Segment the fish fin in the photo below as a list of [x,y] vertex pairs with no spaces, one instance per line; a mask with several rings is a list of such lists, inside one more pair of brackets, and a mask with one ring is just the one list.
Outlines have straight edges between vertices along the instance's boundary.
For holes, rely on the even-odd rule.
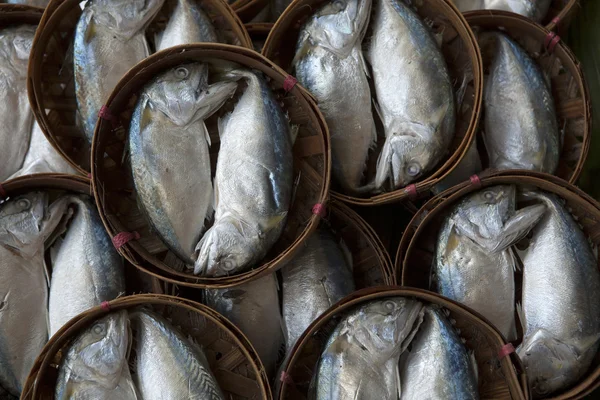
[[161,47],[161,43],[164,32],[156,32],[154,35],[154,46],[156,50],[157,53]]
[[225,115],[218,118],[218,129],[219,137],[222,139],[226,129],[231,113],[229,113]]
[[[380,107],[375,98],[372,99],[373,107],[376,112],[376,114],[382,122],[384,119]],[[377,131],[375,127],[375,132],[377,135]],[[373,124],[375,125],[375,123],[373,120]]]
[[212,145],[212,144],[209,132],[204,121],[202,121],[202,124],[201,124],[205,138],[207,142],[209,147],[213,146]]
[[402,397],[401,395],[402,393],[402,389],[400,373],[400,367],[399,369],[396,363],[396,370],[395,377],[397,386],[398,398],[399,399],[403,398]]
[[152,116],[152,108],[151,103],[150,103],[148,98],[145,98],[142,102],[142,110],[140,118],[140,133],[144,132],[145,128],[150,125],[153,119]]
[[474,378],[477,383],[479,382],[479,374],[477,360],[475,356],[475,354],[473,350],[469,350],[468,352]]
[[524,333],[526,330],[526,321],[524,312],[522,307],[522,303],[520,302],[516,302],[515,308],[516,306],[517,315],[523,331]]
[[340,251],[341,249],[343,255],[346,262],[346,265],[351,273],[353,270],[353,259],[352,254],[349,248],[346,244],[344,240],[340,237],[339,243]]
[[299,131],[299,125],[292,125],[290,128],[290,133],[291,143],[294,144],[297,138]]
[[470,68],[466,68],[465,70],[467,71],[464,76],[461,84],[456,93],[456,98],[457,110],[459,110],[464,98],[468,84],[468,82],[472,80],[472,73]]
[[360,51],[358,52],[359,56],[359,61],[363,71],[368,79],[372,78],[371,77],[371,73],[370,73],[368,65],[362,52],[363,51]]
[[96,34],[96,28],[95,23],[93,17],[93,12],[88,12],[85,18],[86,18],[86,29],[84,33],[84,41],[86,44],[89,43]]
[[298,62],[308,54],[313,46],[312,45],[310,38],[308,35],[297,50],[293,59],[291,63],[291,65],[295,66]]
[[540,221],[546,210],[546,206],[543,204],[536,204],[534,205],[528,206],[519,210],[505,223],[502,235],[496,243],[489,250],[492,252],[496,252],[504,250],[513,245],[526,236],[533,227]]

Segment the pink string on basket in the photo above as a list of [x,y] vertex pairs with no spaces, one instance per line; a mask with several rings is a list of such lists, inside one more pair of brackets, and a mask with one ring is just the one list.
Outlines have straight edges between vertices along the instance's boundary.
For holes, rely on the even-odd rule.
[[515,348],[514,347],[510,342],[502,347],[498,353],[498,359],[501,360],[513,353],[515,352]]
[[316,203],[313,207],[312,209],[312,213],[319,216],[319,217],[324,218],[326,215],[326,207],[324,204],[320,203]]
[[290,374],[289,375],[286,371],[282,371],[280,377],[280,381],[289,385],[294,385],[294,382]]
[[469,178],[471,183],[471,184],[477,187],[478,188],[480,188],[482,185],[481,181],[478,175],[473,175]]
[[110,308],[110,303],[108,301],[104,301],[102,302],[101,303],[101,308],[105,311],[110,311],[111,307]]
[[549,53],[553,52],[556,46],[561,40],[560,36],[554,32],[549,32],[545,38],[544,41],[544,46]]
[[416,200],[418,195],[417,189],[415,184],[410,184],[404,188],[404,191],[408,196],[410,200]]
[[297,79],[291,75],[288,75],[285,79],[283,83],[283,88],[285,92],[288,92],[292,90],[297,83]]
[[112,239],[113,246],[118,250],[119,249],[127,243],[132,240],[136,240],[140,239],[140,234],[136,231],[132,232],[121,232],[114,236]]
[[113,127],[114,128],[118,127],[120,123],[119,118],[113,114],[111,112],[107,106],[103,105],[100,110],[98,114],[98,118],[111,122],[111,123]]

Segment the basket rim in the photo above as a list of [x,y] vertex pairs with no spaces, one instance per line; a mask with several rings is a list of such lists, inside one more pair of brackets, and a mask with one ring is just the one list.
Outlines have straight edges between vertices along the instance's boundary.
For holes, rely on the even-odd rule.
[[[431,303],[440,305],[447,309],[464,317],[468,318],[482,330],[485,330],[488,337],[492,337],[498,343],[498,350],[507,343],[497,329],[484,320],[481,316],[459,303],[435,293],[421,289],[399,286],[381,286],[362,289],[347,296],[333,305],[310,324],[290,351],[290,355],[281,366],[282,374],[287,374],[291,367],[297,362],[303,348],[313,335],[334,316],[364,302],[380,298],[393,296],[412,297]],[[512,396],[520,400],[525,400],[530,398],[524,369],[518,357],[513,353],[509,357],[505,357],[499,361],[508,386]],[[287,380],[282,380],[278,390],[274,395],[275,399],[282,400],[286,399]]]
[[76,316],[69,321],[47,342],[42,351],[38,356],[23,388],[23,399],[34,399],[39,398],[41,378],[48,369],[54,357],[67,343],[73,337],[92,322],[112,311],[131,308],[144,305],[154,305],[180,307],[197,312],[212,322],[222,330],[228,333],[252,367],[256,377],[256,381],[265,399],[272,399],[270,387],[266,372],[255,349],[245,335],[231,322],[223,316],[207,306],[191,300],[173,296],[160,294],[139,294],[126,296],[112,300],[106,304],[96,306]]
[[[180,285],[198,288],[222,288],[235,286],[248,281],[259,278],[275,271],[282,267],[285,262],[291,258],[300,245],[316,229],[321,218],[318,214],[313,213],[304,229],[287,248],[269,262],[253,269],[229,276],[213,278],[197,276],[192,274],[170,274],[166,268],[160,267],[160,273],[149,270],[149,265],[154,264],[141,254],[142,246],[134,240],[127,243],[118,250],[128,261],[139,269],[161,280]],[[198,43],[173,47],[156,53],[139,63],[122,78],[111,94],[105,105],[110,112],[113,101],[122,93],[132,92],[129,87],[144,70],[171,57],[184,53],[189,54],[198,53],[197,59],[216,59],[234,55],[236,58],[240,56],[264,66],[263,74],[269,71],[271,79],[275,77],[283,82],[289,75],[280,68],[254,50],[232,45],[212,43]],[[293,95],[301,104],[305,111],[312,113],[321,130],[320,138],[323,142],[324,167],[322,185],[318,197],[318,203],[324,205],[329,204],[329,193],[331,161],[329,132],[323,122],[323,117],[318,108],[312,101],[304,89],[296,85],[288,93]],[[95,199],[98,205],[101,218],[109,236],[114,237],[118,231],[119,227],[113,227],[105,212],[105,202],[100,195],[101,182],[98,176],[99,167],[94,161],[98,152],[100,132],[108,126],[109,122],[99,119],[96,125],[92,146],[91,179]],[[129,252],[135,253],[144,260],[141,264]]]
[[[474,93],[473,110],[467,130],[458,148],[441,165],[425,178],[412,183],[418,193],[427,192],[437,183],[454,170],[466,154],[475,135],[479,122],[482,107],[483,93],[483,60],[475,36],[466,20],[451,0],[436,0],[440,3],[443,3],[458,20],[460,25],[455,25],[458,31],[466,32],[466,38],[461,38],[473,53],[470,58],[473,71]],[[362,198],[344,194],[331,189],[331,197],[349,204],[364,206],[374,206],[392,203],[406,199],[411,196],[410,185],[393,191]],[[284,36],[287,21],[294,10],[305,6],[305,3],[312,3],[316,0],[294,0],[286,9],[275,23],[265,42],[261,53],[269,59],[277,50],[273,43],[280,37]]]
[[[12,192],[20,193],[38,189],[61,190],[78,190],[92,197],[91,181],[87,178],[82,176],[69,174],[57,173],[40,173],[21,176],[2,182],[1,186],[5,193],[5,198],[9,198]],[[1,201],[3,196],[0,196]]]
[[561,22],[567,20],[570,15],[578,11],[577,7],[581,6],[579,0],[568,0],[568,4],[564,5],[559,14],[555,16],[551,22],[545,25],[545,29],[550,30],[548,31],[553,31],[557,28],[561,28]]

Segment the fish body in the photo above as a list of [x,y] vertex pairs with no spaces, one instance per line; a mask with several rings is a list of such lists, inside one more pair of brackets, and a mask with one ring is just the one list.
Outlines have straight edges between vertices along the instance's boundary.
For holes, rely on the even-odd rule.
[[134,377],[142,400],[166,400],[189,399],[226,400],[211,371],[207,360],[201,348],[191,343],[182,335],[163,317],[153,312],[145,310],[138,310],[132,317],[132,322],[136,330],[136,360]]
[[516,339],[515,306],[515,290],[514,271],[517,264],[516,257],[511,246],[524,236],[540,219],[545,209],[544,205],[534,205],[515,211],[516,188],[510,185],[486,188],[469,196],[458,204],[445,219],[438,237],[432,271],[436,289],[442,295],[464,304],[485,316],[509,341]]
[[48,208],[48,195],[42,192],[31,192],[13,198],[0,206],[0,285],[0,386],[14,396],[19,396],[26,378],[36,358],[48,339],[47,311],[48,297],[48,279],[44,263],[44,243],[53,233],[63,216],[66,209],[65,201],[56,201]]
[[22,167],[30,142],[33,123],[33,115],[30,108],[26,86],[28,60],[36,27],[31,25],[21,25],[0,30],[0,93],[4,99],[0,110],[0,141],[2,145],[0,149],[0,182],[4,181]]
[[357,193],[370,190],[370,185],[361,185],[368,158],[369,150],[376,145],[377,134],[371,109],[372,105],[371,95],[361,45],[368,22],[371,9],[371,0],[336,0],[327,3],[316,12],[301,29],[293,65],[297,79],[317,100],[320,109],[326,120],[330,134],[332,158],[332,175],[339,186],[346,192]]
[[330,231],[325,228],[320,228],[312,234],[290,262],[281,269],[282,275],[282,308],[287,336],[287,351],[291,350],[298,339],[310,324],[335,303],[354,291],[355,287],[352,272],[352,266]]
[[218,42],[216,30],[207,14],[203,11],[198,2],[194,0],[178,0],[177,4],[161,37],[157,49],[159,51],[171,47],[184,44],[202,42]]
[[409,184],[433,169],[447,151],[454,134],[456,114],[453,87],[445,60],[431,32],[414,12],[401,0],[380,0],[375,3],[372,25],[373,33],[367,46],[366,57],[371,66],[377,105],[384,129],[386,140],[378,160],[375,184],[379,190],[393,190]]
[[[526,169],[549,173],[554,173],[559,163],[561,143],[553,97],[549,87],[540,68],[522,48],[505,34],[494,32],[483,35],[481,39],[482,46],[487,46],[486,42],[495,43],[496,47],[488,78],[485,82],[484,95],[485,119],[484,139],[490,162],[490,167],[496,169]],[[513,93],[522,94],[515,97]]]
[[269,376],[273,375],[281,352],[285,344],[282,327],[281,313],[279,303],[277,280],[274,273],[235,287],[224,289],[211,289],[206,291],[206,303],[236,325],[252,343],[265,367]]
[[204,235],[196,248],[198,252],[194,274],[206,276],[222,276],[249,269],[262,259],[280,236],[283,230],[291,200],[293,175],[292,138],[287,118],[263,77],[247,70],[230,71],[230,77],[237,79],[242,78],[247,82],[247,87],[232,112],[219,121],[220,147],[214,180],[215,192],[215,223]]
[[529,246],[522,256],[524,270],[522,297],[522,314],[524,330],[523,342],[516,350],[523,362],[534,394],[536,398],[546,398],[571,386],[580,380],[589,368],[598,350],[600,341],[600,275],[596,259],[586,237],[559,198],[552,194],[538,192],[530,196],[546,205],[547,210],[541,221],[533,230]]
[[214,112],[234,93],[237,86],[235,82],[221,82],[208,85],[208,65],[199,63],[192,63],[179,66],[163,73],[147,86],[140,97],[133,114],[129,134],[129,147],[134,182],[140,206],[148,218],[150,223],[166,245],[181,259],[193,265],[192,255],[203,231],[205,220],[210,217],[213,201],[209,147],[210,139],[203,120]]
[[401,356],[400,365],[400,380],[402,388],[401,398],[408,400],[420,400],[424,399],[437,400],[479,400],[476,366],[454,328],[440,309],[428,306],[425,312],[423,321],[409,347]]
[[91,143],[99,111],[120,79],[135,65],[149,55],[148,44],[143,30],[161,8],[165,0],[92,0],[87,3],[76,26],[74,45],[74,71],[75,91],[81,126],[87,140]]
[[123,260],[115,249],[110,238],[105,230],[95,205],[88,196],[71,195],[67,197],[71,206],[75,206],[76,210],[68,227],[66,235],[60,244],[56,244],[56,253],[52,261],[52,276],[50,288],[49,307],[50,335],[54,335],[67,321],[79,314],[106,301],[113,300],[125,291],[125,281]]
[[80,333],[69,347],[60,365],[55,391],[55,399],[60,400],[134,400],[138,399],[128,366],[128,352],[131,335],[127,311],[121,310],[110,314],[96,321],[89,327]]
[[309,390],[309,399],[346,400],[364,399],[397,400],[400,395],[400,389],[398,364],[400,355],[411,341],[422,321],[424,309],[420,302],[410,299],[397,297],[372,301],[349,312],[338,324],[330,336],[322,353]]
[[458,9],[463,12],[486,9],[508,11],[523,15],[539,23],[546,15],[552,0],[453,0]]

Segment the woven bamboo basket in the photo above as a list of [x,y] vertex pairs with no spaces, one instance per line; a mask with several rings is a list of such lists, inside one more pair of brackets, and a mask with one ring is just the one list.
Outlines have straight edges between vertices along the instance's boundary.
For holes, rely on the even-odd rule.
[[231,322],[210,308],[192,301],[166,295],[135,295],[114,300],[109,303],[109,307],[98,306],[83,313],[72,319],[56,333],[44,348],[34,364],[23,390],[21,400],[46,399],[53,399],[58,372],[58,367],[68,345],[79,332],[107,313],[106,307],[113,311],[124,310],[131,310],[139,306],[151,306],[153,310],[165,316],[188,337],[202,346],[215,376],[226,397],[233,400],[254,399],[272,399],[266,374],[259,358],[249,341]]
[[[396,257],[395,264],[396,273],[402,285],[425,289],[429,289],[430,267],[433,259],[436,239],[444,217],[447,211],[462,198],[468,194],[486,187],[501,184],[508,184],[525,185],[553,193],[565,200],[568,208],[592,243],[597,247],[600,242],[600,205],[588,196],[580,196],[581,191],[567,182],[543,173],[535,173],[519,174],[520,171],[506,171],[499,173],[484,174],[480,176],[481,188],[477,185],[466,182],[449,189],[428,201],[415,216],[405,231]],[[578,398],[593,387],[600,387],[600,352],[592,365],[595,365],[586,377],[577,385],[559,395],[551,398],[554,400],[562,400]]]
[[[558,39],[556,45],[548,44],[555,38],[554,34],[520,15],[499,11],[473,11],[465,14],[465,18],[475,33],[485,30],[499,30],[504,32],[521,45],[538,64],[551,81],[552,94],[554,98],[559,128],[564,130],[563,146],[558,167],[554,174],[571,183],[575,183],[581,172],[588,153],[591,137],[591,105],[587,86],[579,63],[569,48]],[[484,75],[486,75],[490,56],[483,52]],[[479,152],[485,168],[487,156],[484,150]],[[485,107],[482,107],[482,121],[485,114]],[[483,139],[479,138],[478,143],[483,143]]]
[[423,290],[401,287],[378,287],[360,290],[343,299],[334,305],[309,326],[291,351],[291,355],[284,364],[283,371],[288,379],[284,379],[278,392],[273,395],[278,400],[306,400],[308,395],[308,387],[327,339],[344,312],[366,302],[394,296],[410,297],[427,303],[443,306],[450,312],[450,318],[456,321],[455,326],[459,329],[468,349],[473,350],[478,366],[480,399],[485,400],[516,399],[520,400],[530,398],[525,374],[519,359],[513,354],[498,360],[498,353],[506,343],[498,331],[477,315],[459,304],[434,293]]
[[[32,48],[29,66],[28,92],[34,115],[48,139],[57,150],[76,168],[84,175],[90,171],[90,149],[81,129],[76,124],[77,105],[75,100],[72,49],[76,25],[81,14],[80,0],[51,0],[39,25]],[[221,37],[225,43],[251,48],[252,43],[246,30],[234,11],[222,0],[203,0],[200,4],[203,10],[208,14]],[[176,0],[168,0],[146,30],[147,37],[154,37],[153,33],[163,30]]]
[[261,52],[265,42],[273,26],[273,23],[246,23],[245,26],[252,40],[255,51]]
[[4,4],[0,4],[0,29],[11,25],[26,24],[37,25],[42,17],[44,10],[37,7],[22,5]]
[[[447,155],[433,171],[407,188],[363,198],[350,196],[337,192],[335,187],[332,187],[332,196],[348,203],[369,206],[394,202],[400,200],[416,197],[412,188],[419,194],[426,193],[441,178],[447,175],[463,157],[471,141],[479,119],[482,95],[482,70],[481,57],[474,36],[464,18],[448,0],[424,0],[411,3],[418,6],[417,11],[422,18],[428,21],[433,21],[433,28],[436,33],[443,33],[442,49],[453,82],[457,82],[455,90],[465,79],[468,83],[462,106],[458,106],[457,120],[454,139]],[[295,0],[284,12],[275,24],[261,52],[268,58],[288,72],[292,72],[292,64],[299,32],[303,24],[326,0]],[[374,176],[377,157],[383,145],[383,139],[380,138],[377,149],[370,154],[366,172],[367,180]]]
[[[330,167],[329,136],[320,111],[301,87],[293,87],[288,93],[283,89],[287,74],[256,52],[244,48],[220,44],[197,44],[168,49],[152,56],[140,63],[124,77],[110,97],[107,106],[111,113],[120,117],[122,126],[114,131],[111,122],[101,120],[97,123],[92,152],[92,179],[96,200],[106,228],[111,236],[124,232],[139,232],[140,239],[129,242],[121,248],[122,254],[132,263],[151,275],[172,283],[196,287],[229,287],[274,272],[291,257],[305,238],[317,227],[320,216],[312,212],[315,204],[326,204],[328,196]],[[234,275],[216,278],[200,277],[173,269],[164,261],[172,256],[158,237],[150,228],[137,205],[128,157],[124,157],[129,123],[138,93],[147,82],[159,72],[185,62],[215,60],[231,61],[262,72],[269,80],[271,87],[280,100],[290,119],[290,124],[299,127],[298,137],[293,148],[294,161],[295,195],[284,232],[265,259],[252,270]],[[218,142],[217,119],[230,107],[225,107],[205,121],[212,140],[211,155],[213,170],[216,164]]]
[[238,16],[243,23],[248,23],[252,21],[259,13],[270,5],[269,0],[236,0],[230,4],[231,6]]

